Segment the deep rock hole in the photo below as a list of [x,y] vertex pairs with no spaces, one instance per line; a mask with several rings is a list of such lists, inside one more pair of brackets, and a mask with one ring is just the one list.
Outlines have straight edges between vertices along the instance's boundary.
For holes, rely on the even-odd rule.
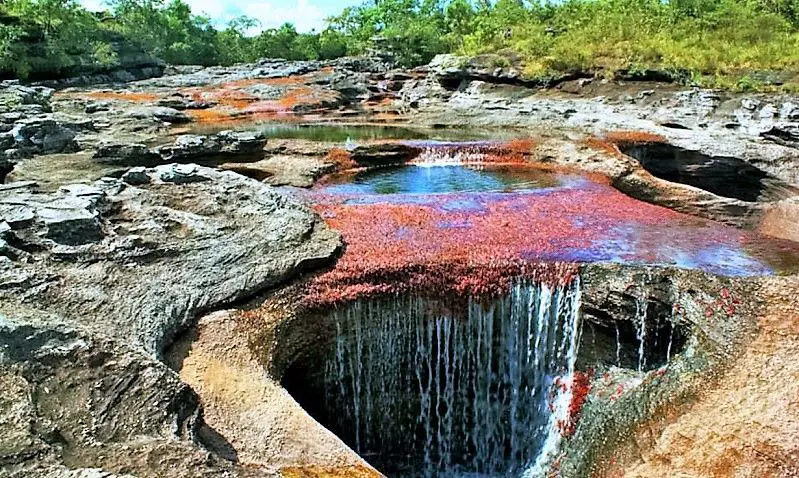
[[625,154],[639,161],[643,168],[658,178],[699,188],[720,196],[750,202],[777,200],[792,196],[797,193],[798,189],[770,175],[764,171],[739,158],[722,156],[711,156],[663,143],[642,144],[619,144],[619,149]]
[[[557,411],[553,411],[558,377],[567,377],[577,367],[613,366],[649,370],[662,365],[682,348],[686,336],[653,308],[648,314],[643,348],[638,338],[642,335],[634,320],[618,323],[587,322],[582,328],[572,326],[579,300],[575,286],[551,289],[540,285],[525,285],[488,304],[462,298],[459,304],[413,296],[361,301],[293,326],[285,341],[302,340],[282,366],[282,384],[306,411],[387,476],[517,476],[533,464],[553,432]],[[580,357],[572,356],[580,340]]]

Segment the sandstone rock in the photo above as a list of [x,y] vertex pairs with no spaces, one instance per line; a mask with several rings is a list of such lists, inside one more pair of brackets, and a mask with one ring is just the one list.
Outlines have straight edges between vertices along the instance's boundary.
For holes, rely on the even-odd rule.
[[421,153],[421,149],[403,144],[399,143],[378,143],[355,147],[351,152],[351,157],[359,166],[379,166],[403,163],[413,159]]
[[62,126],[52,119],[47,117],[34,118],[19,120],[10,132],[14,139],[17,148],[32,150],[38,154],[61,153],[78,151],[79,147],[75,141],[75,133],[71,130]]
[[36,216],[34,207],[23,203],[19,203],[12,200],[7,202],[3,201],[0,201],[0,217],[13,229],[20,229],[30,226],[33,222]]
[[776,124],[768,130],[760,133],[760,136],[765,139],[781,145],[792,147],[799,147],[799,125],[787,124]]
[[184,113],[173,108],[161,107],[141,107],[129,112],[129,116],[136,119],[153,119],[164,122],[175,124],[189,123],[192,120]]
[[88,201],[94,206],[97,206],[105,196],[105,191],[99,187],[85,184],[69,184],[71,185],[66,185],[59,188],[59,192],[67,194],[69,196]]
[[127,171],[121,178],[124,183],[136,186],[148,184],[152,180],[147,173],[145,167],[134,167]]
[[188,110],[207,109],[214,105],[214,103],[202,101],[195,101],[189,98],[184,97],[181,95],[176,95],[158,100],[157,106],[172,108],[178,110]]
[[38,107],[38,112],[50,112],[50,100],[54,94],[54,90],[50,88],[33,86],[25,86],[13,81],[3,81],[0,85],[0,112],[18,111],[23,110],[25,106],[31,106]]
[[249,163],[227,163],[220,165],[220,169],[231,171],[276,186],[290,185],[296,187],[309,187],[313,185],[314,181],[323,175],[331,172],[335,169],[335,165],[327,163],[320,159],[311,156],[291,155],[277,155],[260,161]]
[[211,177],[207,174],[205,170],[194,164],[171,164],[162,166],[156,167],[154,176],[160,181],[165,183],[182,184],[188,184],[192,183],[210,181]]
[[60,276],[59,285],[40,289],[0,289],[0,296],[28,297],[42,307],[53,307],[98,332],[110,334],[160,356],[171,339],[192,321],[196,312],[241,298],[283,281],[304,268],[328,260],[340,246],[339,235],[329,230],[313,212],[265,185],[237,174],[191,165],[167,165],[136,172],[150,180],[136,188],[110,178],[93,184],[104,193],[101,207],[89,200],[97,194],[92,188],[74,186],[56,193],[16,192],[0,193],[0,213],[30,250],[43,259],[57,251],[61,262],[38,270],[39,260],[20,266],[34,274],[45,274]]
[[172,145],[166,145],[155,148],[154,152],[158,154],[166,161],[184,162],[216,156],[234,156],[261,155],[266,141],[262,133],[258,132],[245,132],[224,131],[212,136],[190,135],[179,136]]
[[[230,464],[200,449],[195,437],[204,426],[198,396],[167,367],[120,342],[94,336],[79,328],[62,325],[63,318],[40,311],[4,302],[0,304],[0,389],[0,420],[4,430],[0,442],[4,476],[102,478],[116,477],[110,471],[189,477],[199,474],[222,474]],[[59,464],[68,459],[73,470]]]
[[109,111],[111,107],[111,103],[107,101],[92,101],[87,103],[84,109],[85,113],[89,114],[93,114],[99,112]]
[[[191,165],[167,165],[154,169],[137,168],[141,187],[126,186],[123,181],[107,178],[90,185],[68,185],[53,193],[39,192],[29,187],[0,187],[0,215],[13,223],[0,222],[0,236],[14,234],[13,248],[0,239],[0,277],[0,449],[3,476],[34,478],[56,477],[109,478],[129,473],[138,476],[212,477],[263,476],[234,465],[236,453],[219,434],[205,423],[198,396],[160,360],[172,339],[192,323],[198,313],[246,298],[330,259],[340,246],[340,239],[311,211],[267,186],[237,175]],[[41,235],[60,242],[38,240]],[[107,201],[110,207],[94,207]]]
[[37,208],[36,213],[46,228],[45,237],[60,244],[77,245],[98,242],[104,237],[97,212],[93,210],[90,200],[74,200],[70,198],[53,201],[46,204],[46,206]]
[[161,157],[145,145],[140,143],[107,143],[101,143],[93,157],[101,163],[125,166],[154,166],[162,163]]

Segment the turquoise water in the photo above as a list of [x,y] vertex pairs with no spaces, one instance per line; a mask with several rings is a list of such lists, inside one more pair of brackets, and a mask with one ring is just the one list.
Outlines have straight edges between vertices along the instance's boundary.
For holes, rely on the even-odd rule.
[[556,174],[536,169],[501,166],[495,167],[475,167],[455,165],[426,167],[413,165],[404,167],[384,168],[366,171],[352,176],[340,176],[332,179],[323,186],[325,192],[335,194],[370,195],[403,194],[438,194],[451,193],[506,192],[558,187],[564,181]]

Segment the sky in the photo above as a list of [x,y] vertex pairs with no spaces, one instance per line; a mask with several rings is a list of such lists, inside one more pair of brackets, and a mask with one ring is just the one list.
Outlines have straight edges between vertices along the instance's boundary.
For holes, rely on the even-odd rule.
[[[244,15],[257,19],[261,24],[260,29],[278,27],[287,22],[293,23],[299,32],[308,32],[314,29],[319,30],[325,27],[325,18],[339,13],[347,6],[360,5],[364,0],[183,0],[190,5],[194,14],[203,14],[211,18],[217,26],[222,26],[228,21],[239,16]],[[80,0],[85,7],[91,10],[104,10],[104,0]]]

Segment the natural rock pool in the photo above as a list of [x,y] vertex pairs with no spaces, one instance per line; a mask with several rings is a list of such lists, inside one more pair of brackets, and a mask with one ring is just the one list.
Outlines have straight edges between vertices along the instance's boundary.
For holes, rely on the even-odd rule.
[[383,140],[420,140],[461,141],[475,139],[510,139],[525,135],[521,131],[510,129],[448,128],[437,129],[423,128],[414,128],[409,125],[398,125],[330,123],[321,122],[301,123],[264,121],[238,121],[230,123],[210,123],[194,125],[189,129],[195,134],[213,134],[224,130],[259,131],[268,139],[296,139],[314,141],[345,143],[349,142]]
[[538,169],[514,166],[468,165],[440,165],[429,167],[421,165],[382,168],[335,176],[328,179],[322,189],[327,193],[364,196],[397,194],[416,195],[462,193],[528,191],[547,188],[559,187],[569,180],[569,176]]

